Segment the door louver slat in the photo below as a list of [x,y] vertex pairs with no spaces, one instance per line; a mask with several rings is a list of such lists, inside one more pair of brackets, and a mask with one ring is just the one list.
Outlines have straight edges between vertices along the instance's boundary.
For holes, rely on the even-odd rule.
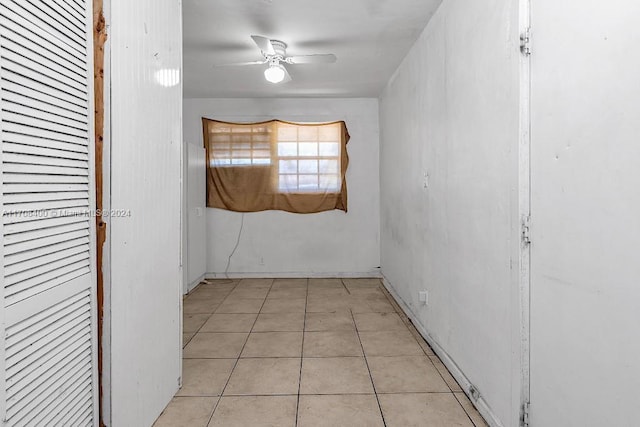
[[88,210],[94,206],[93,121],[92,19],[91,2],[71,0],[3,0],[0,4],[0,122],[2,177],[0,184],[2,212],[0,256],[2,260],[4,328],[4,379],[3,426],[97,426],[97,399],[95,285],[95,223]]

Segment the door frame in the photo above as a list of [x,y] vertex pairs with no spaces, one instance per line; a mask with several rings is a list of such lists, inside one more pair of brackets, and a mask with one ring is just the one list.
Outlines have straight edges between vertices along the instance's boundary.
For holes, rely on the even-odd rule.
[[531,52],[522,48],[530,49],[531,39],[531,0],[519,0],[519,26],[521,38],[520,43],[521,48],[519,65],[520,87],[519,135],[518,150],[518,215],[521,233],[519,241],[520,246],[519,263],[519,310],[520,318],[519,327],[520,349],[520,375],[518,388],[520,404],[520,425],[528,425],[528,415],[530,395],[530,333],[531,243],[529,238],[531,223],[531,97]]

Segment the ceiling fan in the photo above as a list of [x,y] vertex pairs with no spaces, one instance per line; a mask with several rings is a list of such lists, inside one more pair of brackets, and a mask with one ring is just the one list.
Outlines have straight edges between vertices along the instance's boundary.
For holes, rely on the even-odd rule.
[[278,40],[272,40],[266,37],[256,35],[252,35],[251,37],[260,50],[264,59],[262,60],[248,62],[218,65],[216,66],[239,66],[268,64],[268,67],[264,70],[265,79],[272,83],[276,83],[287,82],[292,80],[284,64],[291,64],[289,65],[302,64],[335,63],[337,59],[334,54],[318,54],[295,56],[287,56],[286,53],[287,44]]

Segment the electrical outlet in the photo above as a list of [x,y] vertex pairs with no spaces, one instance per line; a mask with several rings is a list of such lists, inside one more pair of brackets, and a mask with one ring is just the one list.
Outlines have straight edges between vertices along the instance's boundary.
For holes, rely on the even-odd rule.
[[264,258],[262,257],[261,256],[259,265],[263,266],[265,265],[264,262]]
[[419,292],[419,301],[424,305],[428,305],[429,299],[429,295],[427,290],[425,290]]

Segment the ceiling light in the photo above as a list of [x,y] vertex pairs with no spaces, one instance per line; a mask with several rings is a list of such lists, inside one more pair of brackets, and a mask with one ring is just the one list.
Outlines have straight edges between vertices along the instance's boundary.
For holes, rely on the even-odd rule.
[[279,64],[271,64],[264,72],[265,79],[270,82],[275,84],[279,83],[283,81],[285,77],[285,71],[283,66]]

